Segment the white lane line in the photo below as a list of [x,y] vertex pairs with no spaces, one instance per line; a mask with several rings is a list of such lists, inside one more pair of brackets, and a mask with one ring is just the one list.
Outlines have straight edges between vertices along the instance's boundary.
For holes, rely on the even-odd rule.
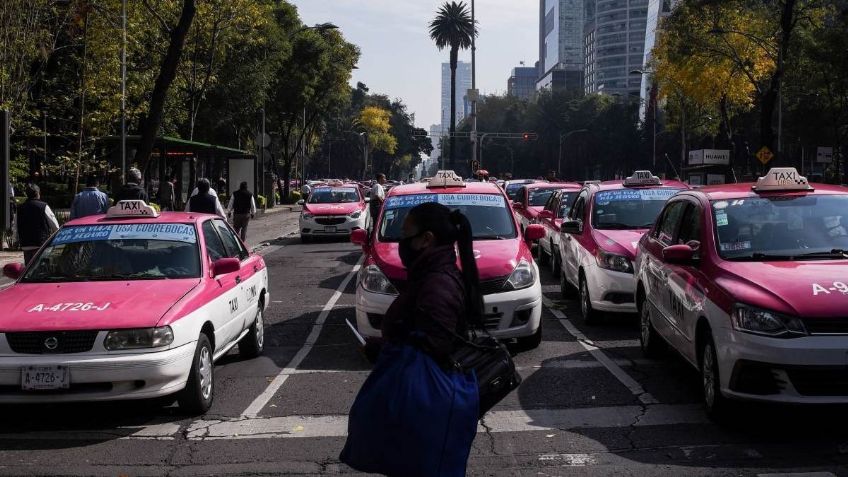
[[798,472],[796,473],[772,473],[756,474],[760,477],[836,477],[836,475],[830,472]]
[[41,431],[0,434],[0,440],[24,440],[28,441],[41,440],[48,440],[52,441],[61,440],[111,440],[115,439],[124,440],[174,440],[181,427],[178,423],[161,423],[156,424],[133,426],[121,426],[108,430],[89,430]]
[[617,379],[626,387],[644,404],[658,404],[659,402],[636,381],[631,377],[617,364],[611,359],[598,347],[592,344],[590,340],[571,323],[564,313],[554,307],[553,301],[543,296],[543,303],[551,312],[568,332],[599,362]]
[[[586,428],[617,428],[693,424],[705,424],[709,423],[699,404],[684,405],[654,405],[645,410],[640,406],[615,406],[607,407],[493,411],[486,414],[485,422],[489,432],[498,433],[515,432],[564,431]],[[246,418],[235,420],[198,420],[188,428],[186,436],[188,440],[225,440],[272,438],[346,437],[348,420],[348,415],[306,415],[300,416]],[[487,429],[480,425],[477,433],[485,433]]]
[[297,368],[310,352],[317,341],[325,321],[349,283],[360,269],[364,259],[364,254],[357,262],[327,302],[313,325],[310,333],[306,339],[304,344],[298,352],[292,359],[279,373],[268,386],[242,413],[242,417],[256,417],[272,398],[288,378]]
[[581,467],[589,465],[596,465],[597,461],[596,457],[590,454],[544,454],[539,456],[538,460],[542,462],[556,462],[557,465],[568,466]]

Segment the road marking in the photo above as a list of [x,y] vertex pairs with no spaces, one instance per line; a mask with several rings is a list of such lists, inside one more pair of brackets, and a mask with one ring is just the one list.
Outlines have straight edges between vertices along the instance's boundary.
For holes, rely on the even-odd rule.
[[40,440],[89,440],[93,441],[106,440],[175,440],[176,436],[180,431],[181,426],[177,423],[167,423],[131,426],[120,426],[113,429],[103,430],[35,431],[15,433],[6,433],[0,434],[0,440],[25,440],[29,441]]
[[758,474],[758,477],[836,477],[836,475],[830,472],[800,472],[798,473],[770,473]]
[[[546,361],[540,365],[526,366],[517,366],[516,369],[521,370],[530,370],[543,368],[546,369],[582,369],[603,368],[603,364],[595,360],[566,359],[558,361]],[[635,366],[654,366],[662,364],[662,362],[648,359],[635,359],[631,360],[625,359],[613,359],[612,361],[623,368]]]
[[343,294],[346,287],[359,270],[364,260],[363,254],[327,302],[313,325],[310,333],[306,339],[304,344],[298,352],[292,359],[279,373],[268,386],[245,410],[242,414],[243,417],[256,417],[272,398],[288,378],[297,368],[313,348],[318,339],[324,323],[338,300]]
[[[478,425],[478,433],[490,433],[564,431],[586,428],[620,428],[709,423],[700,405],[696,404],[683,405],[617,406],[607,407],[493,411],[486,414],[485,419],[486,426]],[[348,415],[306,415],[298,416],[245,418],[229,420],[202,420],[194,422],[187,430],[186,438],[190,440],[227,440],[275,438],[342,437],[347,435]]]
[[570,334],[599,362],[639,399],[644,404],[656,404],[659,402],[636,381],[631,377],[617,364],[611,359],[598,347],[591,343],[582,332],[579,331],[561,311],[555,308],[553,302],[546,297],[543,297],[543,303],[559,321],[566,330]]
[[597,464],[597,460],[592,454],[544,454],[539,456],[539,461],[546,462],[557,462],[558,465],[581,467],[589,465],[593,465]]

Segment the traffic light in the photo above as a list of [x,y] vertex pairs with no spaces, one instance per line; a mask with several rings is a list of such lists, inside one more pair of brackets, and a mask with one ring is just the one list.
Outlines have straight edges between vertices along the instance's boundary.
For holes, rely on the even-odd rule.
[[530,140],[530,133],[526,133],[525,131],[522,136],[523,141],[526,142]]

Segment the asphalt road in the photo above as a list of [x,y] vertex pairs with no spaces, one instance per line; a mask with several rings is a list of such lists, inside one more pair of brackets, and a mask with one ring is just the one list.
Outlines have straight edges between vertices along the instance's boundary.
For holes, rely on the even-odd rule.
[[[187,418],[174,406],[145,402],[43,406],[1,406],[0,417],[0,475],[321,475],[353,472],[337,460],[344,441],[347,411],[370,369],[343,321],[354,318],[354,274],[362,253],[348,243],[324,242],[303,245],[287,232],[294,223],[287,217],[280,237],[261,249],[271,270],[271,305],[266,317],[266,353],[258,359],[244,362],[235,351],[217,364],[215,382],[217,393],[212,410],[202,419]],[[581,322],[577,302],[560,299],[558,287],[547,270],[542,271],[548,303],[543,316],[544,341],[538,349],[515,356],[525,382],[483,419],[469,461],[469,475],[521,475],[748,476],[803,472],[815,476],[848,475],[848,414],[845,407],[801,408],[754,405],[743,407],[732,422],[721,427],[709,422],[701,412],[698,376],[680,358],[669,355],[657,361],[642,359],[638,345],[638,323],[635,316],[613,316],[590,328]]]

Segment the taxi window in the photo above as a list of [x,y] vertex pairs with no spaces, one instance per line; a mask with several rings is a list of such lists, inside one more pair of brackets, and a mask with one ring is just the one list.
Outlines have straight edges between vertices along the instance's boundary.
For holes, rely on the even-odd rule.
[[380,233],[379,237],[381,241],[388,242],[399,241],[402,237],[402,225],[409,211],[414,207],[422,203],[431,202],[441,203],[452,210],[459,210],[470,220],[474,240],[492,240],[517,238],[517,233],[511,212],[507,206],[505,198],[499,194],[479,194],[464,193],[460,194],[424,194],[402,195],[387,198],[383,210],[378,229]]
[[165,223],[141,223],[137,224],[115,224],[62,227],[34,260],[21,281],[33,283],[123,280],[138,280],[196,278],[200,276],[200,260],[195,227],[191,224]]
[[228,255],[212,221],[205,221],[202,226],[207,254],[212,262],[216,261],[222,258],[227,258]]
[[523,193],[522,195],[524,184],[522,183],[512,183],[506,186],[506,192],[510,199],[514,202],[521,202],[523,197]]
[[214,224],[217,231],[226,251],[227,257],[236,258],[243,260],[248,257],[248,253],[227,225],[223,220],[214,220]]
[[552,196],[556,189],[528,189],[528,206],[534,206],[536,207],[545,205],[548,199]]
[[683,201],[677,201],[667,206],[657,228],[656,235],[657,239],[667,245],[671,245],[683,217],[687,203]]
[[585,216],[585,202],[588,194],[584,192],[579,195],[569,213],[569,217],[573,220],[584,220]]
[[688,244],[694,241],[701,242],[701,207],[691,203],[687,207],[683,217],[681,227],[677,239],[677,244]]
[[600,191],[595,194],[592,214],[593,228],[607,230],[648,229],[652,227],[657,217],[662,210],[667,200],[678,192],[678,189],[664,188],[636,189],[626,189],[620,189]]
[[357,202],[360,200],[358,190],[352,187],[348,188],[330,187],[322,187],[318,188],[315,188],[309,196],[308,203],[313,204],[347,203]]
[[563,218],[568,214],[571,209],[578,194],[575,190],[575,192],[561,192],[558,206],[558,210],[556,213],[556,218]]

